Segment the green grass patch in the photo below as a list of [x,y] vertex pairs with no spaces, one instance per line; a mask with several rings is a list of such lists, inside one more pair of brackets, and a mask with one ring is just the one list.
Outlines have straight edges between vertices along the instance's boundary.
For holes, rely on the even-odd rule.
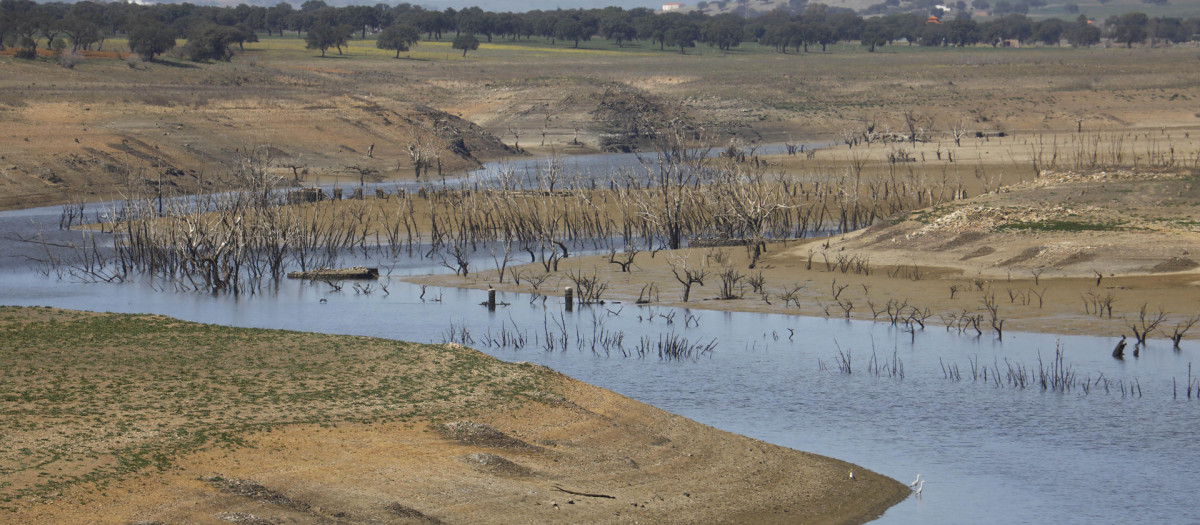
[[1124,230],[1124,221],[1094,222],[1063,220],[1049,220],[1045,221],[1022,222],[1018,221],[994,227],[996,231],[1042,232],[1072,232],[1095,231],[1117,231]]
[[922,209],[911,212],[910,219],[924,224],[928,224],[953,212],[955,208],[951,206],[936,206],[938,207]]

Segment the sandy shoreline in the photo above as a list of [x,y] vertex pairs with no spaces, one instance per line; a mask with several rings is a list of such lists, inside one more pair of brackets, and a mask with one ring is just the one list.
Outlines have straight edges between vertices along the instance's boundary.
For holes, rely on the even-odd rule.
[[[643,287],[656,283],[659,299],[651,305],[715,310],[771,313],[842,318],[846,313],[837,300],[853,302],[850,318],[890,323],[886,309],[889,302],[923,310],[925,329],[959,329],[958,318],[964,314],[985,314],[985,297],[994,297],[999,304],[1003,330],[1048,333],[1110,336],[1133,335],[1128,324],[1137,322],[1140,306],[1146,303],[1152,315],[1160,308],[1168,315],[1159,328],[1169,331],[1198,312],[1194,293],[1200,285],[1200,273],[1186,272],[1155,275],[1105,275],[1099,287],[1094,277],[1054,278],[1039,277],[1037,285],[1031,276],[980,279],[958,269],[916,265],[921,280],[887,277],[888,268],[878,268],[879,274],[864,276],[826,270],[819,259],[806,271],[808,247],[824,241],[812,241],[804,244],[772,247],[777,251],[765,258],[769,298],[750,293],[741,299],[723,300],[717,298],[720,281],[716,276],[693,288],[690,302],[680,301],[681,284],[675,281],[666,262],[639,260],[640,272],[625,275],[610,267],[607,256],[580,257],[561,263],[562,270],[598,271],[599,278],[611,284],[604,297],[628,304],[636,302]],[[485,272],[467,279],[451,275],[410,277],[404,280],[420,284],[480,289],[489,287],[510,292],[560,294],[569,281],[546,281],[538,292],[529,287],[496,282],[495,272]],[[1096,315],[1094,302],[1113,296],[1113,314]],[[798,286],[795,301],[785,307],[781,295]],[[986,318],[981,326],[984,336],[996,337]],[[735,261],[748,259],[743,255],[731,250],[729,258]],[[709,249],[693,250],[695,260],[703,258]],[[1164,339],[1166,334],[1156,330],[1150,339]],[[893,268],[909,272],[912,263]],[[964,333],[976,336],[974,328],[965,328]],[[772,287],[771,281],[787,283]],[[1189,333],[1184,339],[1192,339],[1196,334]],[[957,288],[951,299],[950,287]]]

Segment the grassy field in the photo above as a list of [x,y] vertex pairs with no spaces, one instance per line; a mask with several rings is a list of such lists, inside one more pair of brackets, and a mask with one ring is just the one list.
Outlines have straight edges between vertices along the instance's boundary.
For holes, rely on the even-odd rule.
[[362,338],[234,328],[190,323],[159,317],[0,307],[0,399],[3,403],[0,437],[7,444],[0,456],[0,509],[54,495],[82,483],[101,493],[108,482],[130,474],[171,470],[176,457],[207,448],[243,446],[246,434],[292,425],[334,426],[345,423],[381,423],[461,418],[511,402],[545,385],[540,369],[506,364],[469,349]]

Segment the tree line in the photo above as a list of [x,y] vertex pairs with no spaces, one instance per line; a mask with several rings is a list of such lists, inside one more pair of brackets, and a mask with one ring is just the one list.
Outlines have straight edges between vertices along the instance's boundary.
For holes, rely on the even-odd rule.
[[536,37],[576,47],[597,37],[621,47],[636,41],[683,53],[701,43],[726,51],[750,41],[784,52],[804,52],[841,42],[858,42],[872,50],[901,41],[910,45],[942,46],[1001,45],[1005,43],[1088,46],[1107,38],[1122,45],[1194,41],[1200,35],[1200,18],[1151,17],[1135,12],[1111,17],[1098,24],[1082,15],[1072,21],[1054,18],[1034,20],[1019,12],[976,22],[965,10],[945,20],[909,12],[863,17],[850,10],[805,3],[803,9],[782,10],[748,18],[735,13],[707,15],[700,11],[661,13],[645,8],[608,8],[494,13],[478,8],[431,10],[410,4],[333,7],[320,0],[307,0],[297,9],[285,1],[271,7],[240,5],[233,7],[202,6],[188,3],[142,5],[120,2],[37,3],[32,0],[0,0],[0,50],[11,45],[20,57],[33,58],[42,44],[56,52],[100,49],[108,36],[125,35],[131,51],[151,60],[174,47],[178,39],[185,39],[182,55],[192,60],[228,60],[238,46],[257,41],[261,32],[271,36],[292,33],[304,38],[308,48],[322,52],[335,48],[339,54],[351,39],[374,35],[378,48],[396,51],[397,56],[422,40],[453,39],[453,48],[466,52],[495,39],[514,41]]

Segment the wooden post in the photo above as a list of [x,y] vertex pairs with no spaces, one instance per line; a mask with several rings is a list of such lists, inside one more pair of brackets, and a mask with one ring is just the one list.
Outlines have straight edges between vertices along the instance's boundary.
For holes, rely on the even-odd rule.
[[494,311],[496,308],[496,291],[489,288],[488,292],[487,307],[489,311]]
[[573,311],[573,305],[574,301],[573,296],[573,289],[570,287],[565,287],[565,311],[569,312]]

